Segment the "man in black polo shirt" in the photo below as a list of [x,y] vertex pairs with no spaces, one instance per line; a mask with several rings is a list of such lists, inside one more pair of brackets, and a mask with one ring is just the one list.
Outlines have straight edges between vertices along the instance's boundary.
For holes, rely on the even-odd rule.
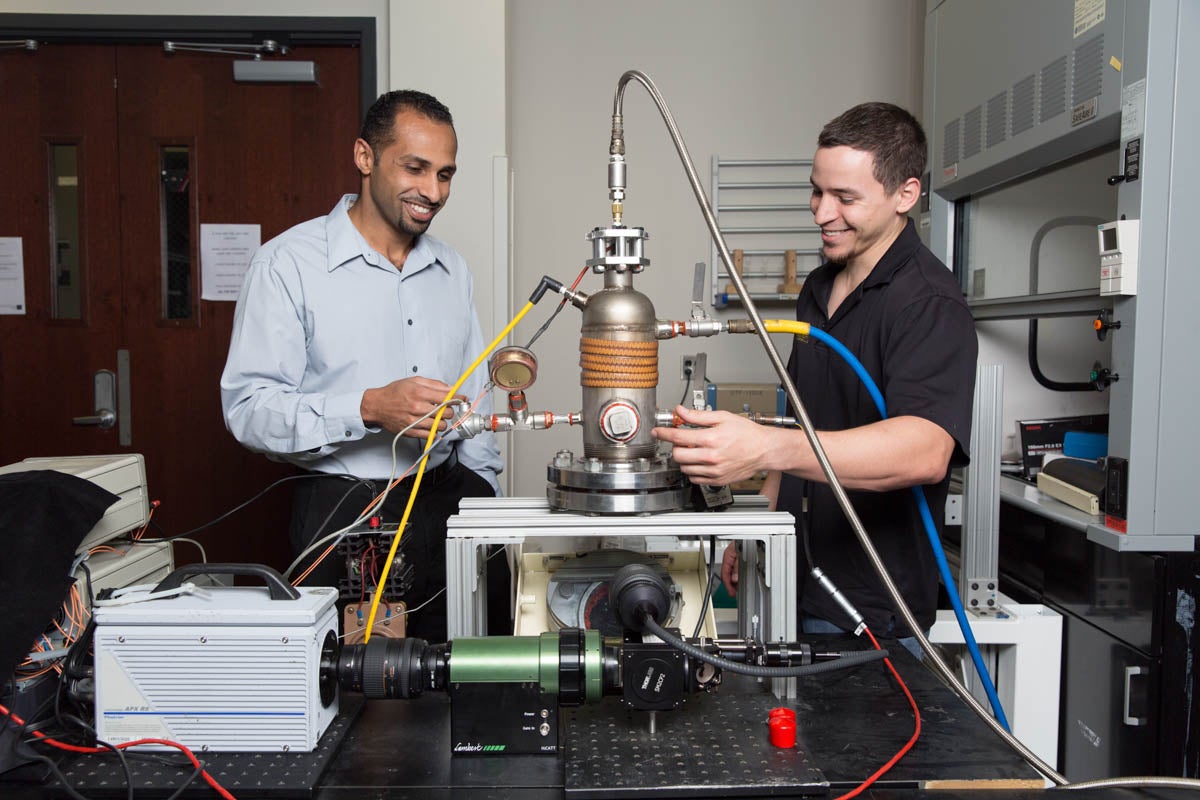
[[[825,262],[806,280],[797,302],[796,317],[828,332],[859,358],[884,395],[889,419],[882,419],[863,384],[839,356],[816,341],[794,344],[788,369],[838,477],[918,623],[927,630],[935,619],[938,578],[935,561],[910,486],[923,486],[940,533],[951,467],[967,463],[977,350],[973,320],[954,276],[921,242],[907,214],[919,200],[927,142],[918,121],[909,113],[891,104],[869,103],[853,107],[823,128],[813,162],[810,207],[820,231]],[[767,469],[770,473],[763,491],[777,509],[792,512],[807,543],[800,547],[798,586],[802,629],[809,633],[852,628],[851,620],[808,575],[813,564],[821,568],[856,606],[876,635],[898,636],[911,650],[915,645],[840,510],[802,430],[767,429],[731,413],[676,410],[691,429],[655,429],[658,438],[675,444],[674,458],[695,483],[726,485]],[[727,552],[722,573],[732,594],[736,587],[736,552]]]

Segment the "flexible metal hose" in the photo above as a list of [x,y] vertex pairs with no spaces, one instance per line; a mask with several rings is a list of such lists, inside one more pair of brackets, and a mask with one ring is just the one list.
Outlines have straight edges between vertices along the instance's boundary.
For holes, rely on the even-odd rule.
[[671,646],[692,657],[727,671],[755,677],[770,678],[802,677],[851,668],[883,659],[889,655],[887,649],[850,651],[838,653],[838,658],[812,664],[783,667],[770,667],[731,661],[711,654],[672,634],[663,628],[651,617],[647,616],[644,621],[646,629]]
[[733,259],[704,190],[682,136],[664,99],[648,76],[637,70],[629,70],[619,79],[614,100],[614,147],[619,140],[623,152],[623,135],[616,132],[617,121],[623,118],[623,92],[629,80],[635,80],[644,86],[652,98],[664,121],[710,232],[758,336],[785,391],[830,488],[864,551],[908,628],[927,654],[935,670],[972,710],[1025,760],[1055,784],[1064,785],[1068,780],[1006,730],[974,696],[964,688],[927,639],[888,573],[831,465],[784,363],[776,349],[740,274],[733,267]]

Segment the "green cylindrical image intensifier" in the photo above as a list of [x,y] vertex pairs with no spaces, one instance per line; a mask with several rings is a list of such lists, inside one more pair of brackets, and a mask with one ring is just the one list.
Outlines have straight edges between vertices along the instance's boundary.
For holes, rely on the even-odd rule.
[[[560,660],[560,633],[548,632],[536,637],[478,637],[453,639],[449,661],[449,679],[451,683],[538,683],[543,691],[556,694],[559,690]],[[584,677],[587,701],[598,701],[602,695],[602,662],[601,639],[598,631],[585,631],[584,636]]]

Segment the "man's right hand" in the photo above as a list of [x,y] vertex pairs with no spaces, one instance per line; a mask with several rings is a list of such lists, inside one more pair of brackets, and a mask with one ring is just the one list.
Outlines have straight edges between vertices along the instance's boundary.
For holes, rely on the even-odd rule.
[[736,597],[739,577],[739,557],[736,543],[730,542],[723,555],[721,570],[722,581],[730,597]]
[[[364,390],[360,411],[364,424],[369,427],[381,427],[393,433],[399,432],[412,425],[403,435],[423,439],[429,435],[436,412],[436,406],[441,403],[450,390],[450,386],[440,381],[419,376],[394,381],[382,387]],[[446,430],[448,423],[443,419],[439,425],[439,430]],[[456,394],[456,399],[465,400],[464,396]],[[428,413],[428,418],[419,419]]]

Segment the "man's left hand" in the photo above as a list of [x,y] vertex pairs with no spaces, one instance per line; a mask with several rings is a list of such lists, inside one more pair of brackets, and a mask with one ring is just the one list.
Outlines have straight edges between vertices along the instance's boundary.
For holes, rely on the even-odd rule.
[[674,444],[673,457],[683,471],[695,484],[726,485],[749,478],[762,470],[771,468],[765,461],[770,431],[744,417],[724,411],[697,411],[678,406],[675,413],[691,428],[655,428],[652,433],[657,439]]

